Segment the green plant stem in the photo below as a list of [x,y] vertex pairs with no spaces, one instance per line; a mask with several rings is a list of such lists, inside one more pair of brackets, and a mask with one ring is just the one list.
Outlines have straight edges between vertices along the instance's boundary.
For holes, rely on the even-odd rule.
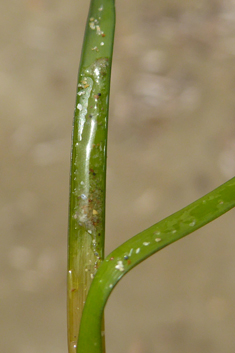
[[80,328],[77,353],[102,353],[103,348],[102,345],[101,325],[104,307],[110,294],[114,287],[123,276],[135,266],[151,255],[172,243],[191,233],[220,216],[235,206],[235,177],[213,191],[179,211],[164,219],[130,239],[107,256],[97,272],[90,289],[84,309]]
[[107,130],[111,66],[115,21],[115,9],[114,0],[92,0],[87,21],[79,72],[73,131],[71,165],[68,250],[68,337],[69,353],[74,353],[76,350],[79,327],[83,308],[89,288],[97,269],[104,257],[105,208],[106,164]]

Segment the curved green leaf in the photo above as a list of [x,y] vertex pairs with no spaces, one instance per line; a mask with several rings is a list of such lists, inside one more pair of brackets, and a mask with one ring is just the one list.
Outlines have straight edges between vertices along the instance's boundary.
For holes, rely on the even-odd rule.
[[168,245],[189,234],[220,216],[235,206],[235,177],[213,191],[184,208],[159,222],[130,239],[108,255],[97,272],[90,288],[84,308],[80,327],[77,353],[102,353],[102,329],[101,325],[104,307],[110,294],[114,287],[123,276],[135,266],[150,256]]

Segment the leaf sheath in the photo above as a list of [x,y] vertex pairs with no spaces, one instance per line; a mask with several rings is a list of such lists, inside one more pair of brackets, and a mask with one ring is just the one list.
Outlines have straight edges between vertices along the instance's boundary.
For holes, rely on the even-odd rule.
[[87,294],[94,276],[104,256],[105,206],[107,132],[111,66],[114,30],[115,16],[114,1],[92,0],[87,21],[79,72],[73,130],[71,164],[70,191],[69,222],[68,255],[68,337],[69,353],[74,353],[76,349],[79,327],[83,308]]

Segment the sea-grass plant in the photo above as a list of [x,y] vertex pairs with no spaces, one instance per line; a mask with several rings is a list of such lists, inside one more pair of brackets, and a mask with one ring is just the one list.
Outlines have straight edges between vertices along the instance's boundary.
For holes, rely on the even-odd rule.
[[68,337],[69,353],[104,353],[105,349],[103,316],[105,305],[110,294],[115,286],[124,275],[135,266],[159,250],[205,225],[226,212],[235,206],[235,177],[198,200],[133,237],[113,251],[105,258],[104,253],[105,219],[105,196],[106,174],[107,140],[109,93],[115,21],[115,0],[92,0],[87,21],[78,79],[76,103],[74,118],[71,165],[68,256]]

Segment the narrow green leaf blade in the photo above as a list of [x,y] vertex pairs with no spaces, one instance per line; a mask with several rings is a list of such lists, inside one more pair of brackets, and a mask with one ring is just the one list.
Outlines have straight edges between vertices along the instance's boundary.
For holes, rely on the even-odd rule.
[[220,216],[235,206],[235,177],[208,194],[179,211],[166,218],[133,237],[109,254],[101,265],[96,274],[90,289],[84,309],[80,328],[77,353],[102,353],[102,345],[101,324],[104,307],[110,294],[114,287],[123,276],[135,266],[153,254],[170,244],[193,232],[208,223]]

